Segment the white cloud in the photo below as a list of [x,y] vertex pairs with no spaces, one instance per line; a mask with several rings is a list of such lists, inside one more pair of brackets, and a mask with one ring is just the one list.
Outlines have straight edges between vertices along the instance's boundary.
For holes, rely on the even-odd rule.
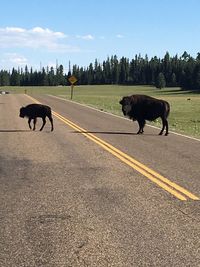
[[27,58],[26,58],[22,55],[15,53],[8,53],[4,54],[4,56],[2,60],[2,62],[13,63],[19,66],[23,66],[27,64],[28,62]]
[[8,33],[11,32],[12,34],[12,32],[16,33],[20,33],[25,32],[25,29],[14,27],[7,27],[4,29],[1,28],[0,31],[3,31]]
[[116,37],[119,38],[123,38],[125,37],[121,34],[117,34]]
[[84,36],[78,35],[76,35],[76,38],[86,40],[94,40],[94,37],[90,34],[86,35],[82,35]]
[[5,54],[0,54],[0,69],[7,69],[11,70],[13,67],[18,68],[18,67],[23,68],[27,65],[28,66],[30,66],[30,64],[27,58],[24,56],[18,53],[3,53]]
[[33,34],[37,34],[41,36],[41,35],[43,36],[47,36],[51,38],[63,38],[67,37],[64,33],[60,32],[54,32],[48,29],[49,28],[44,29],[40,27],[36,27],[30,30],[29,31],[31,35],[31,33]]
[[0,48],[26,48],[37,49],[42,48],[52,52],[78,52],[81,50],[77,47],[76,47],[69,45],[64,42],[60,42],[64,40],[68,37],[68,36],[61,32],[55,32],[47,28],[36,27],[31,29],[27,29],[15,27],[8,27],[4,28],[0,28]]

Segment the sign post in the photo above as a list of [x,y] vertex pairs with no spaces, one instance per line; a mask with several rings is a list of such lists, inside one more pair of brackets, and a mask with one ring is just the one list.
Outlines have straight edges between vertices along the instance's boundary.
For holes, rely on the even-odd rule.
[[74,85],[77,81],[77,78],[74,76],[70,76],[69,79],[68,79],[71,84],[71,101],[73,97],[73,93]]

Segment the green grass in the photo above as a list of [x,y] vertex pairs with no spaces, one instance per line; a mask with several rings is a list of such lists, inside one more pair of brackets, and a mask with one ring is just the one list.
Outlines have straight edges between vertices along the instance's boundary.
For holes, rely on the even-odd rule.
[[[118,103],[122,96],[134,94],[146,94],[158,98],[166,99],[171,104],[171,110],[169,118],[169,125],[171,130],[194,137],[200,138],[200,94],[195,93],[188,91],[182,91],[178,88],[174,88],[156,89],[155,87],[147,86],[128,86],[106,85],[100,85],[96,86],[75,86],[74,88],[73,101],[85,104],[115,114],[122,116],[121,107]],[[7,90],[13,93],[24,93],[26,89],[28,94],[50,94],[59,96],[67,99],[71,99],[71,90],[70,86],[66,86],[62,87],[0,87],[0,90]],[[152,124],[160,127],[160,120],[158,120]]]

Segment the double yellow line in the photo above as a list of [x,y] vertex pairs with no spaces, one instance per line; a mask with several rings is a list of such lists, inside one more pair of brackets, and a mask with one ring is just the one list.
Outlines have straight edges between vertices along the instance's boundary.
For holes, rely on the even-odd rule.
[[[141,163],[110,144],[101,139],[77,125],[71,121],[64,117],[54,111],[53,110],[53,115],[63,122],[69,126],[82,134],[115,156],[123,162],[130,166],[132,168],[140,173],[159,186],[180,200],[185,201],[189,199],[195,200],[199,200],[199,198],[187,190],[173,182]],[[36,102],[39,103],[38,101],[29,96],[27,97],[29,97]]]

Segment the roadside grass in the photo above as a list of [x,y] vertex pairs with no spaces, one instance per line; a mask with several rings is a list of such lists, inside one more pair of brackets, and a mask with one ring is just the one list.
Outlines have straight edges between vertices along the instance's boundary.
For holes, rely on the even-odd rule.
[[[157,89],[151,86],[130,86],[108,85],[87,85],[85,86],[75,86],[73,92],[73,101],[88,105],[107,112],[122,116],[121,107],[118,103],[122,96],[134,94],[146,94],[158,98],[164,99],[170,103],[171,109],[169,120],[169,127],[171,131],[173,131],[195,137],[200,138],[200,94],[189,91],[183,91],[178,88],[171,88]],[[9,91],[12,93],[25,93],[25,89],[28,94],[51,94],[70,100],[71,96],[71,86],[59,86],[57,87],[0,87],[0,90]],[[160,127],[161,126],[161,122],[159,118],[156,122],[147,123]]]

